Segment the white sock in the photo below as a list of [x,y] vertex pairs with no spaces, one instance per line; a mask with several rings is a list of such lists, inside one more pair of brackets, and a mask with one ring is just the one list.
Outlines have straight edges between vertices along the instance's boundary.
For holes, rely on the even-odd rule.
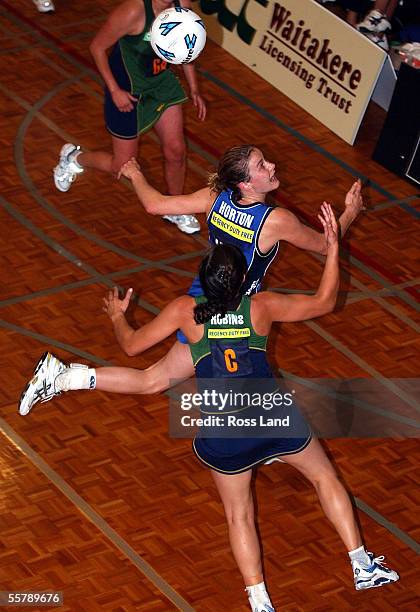
[[82,150],[81,149],[77,149],[68,156],[69,161],[75,164],[78,168],[83,169],[83,165],[82,167],[77,161],[78,156],[82,153]]
[[270,599],[266,590],[265,581],[260,583],[252,586],[247,586],[245,590],[246,590],[250,601],[253,600],[253,603],[268,604],[273,607],[271,603]]
[[72,364],[56,377],[55,382],[55,391],[65,391],[87,389],[96,389],[96,370],[85,365],[81,364]]
[[349,551],[348,554],[350,558],[351,561],[356,561],[364,565],[369,566],[371,562],[369,556],[368,556],[364,546],[363,545],[358,548],[352,551]]

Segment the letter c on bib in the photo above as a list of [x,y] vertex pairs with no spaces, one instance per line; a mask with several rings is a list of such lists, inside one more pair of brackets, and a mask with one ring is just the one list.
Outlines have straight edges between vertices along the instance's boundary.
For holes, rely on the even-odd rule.
[[227,371],[232,372],[237,372],[238,368],[238,364],[236,360],[236,354],[234,350],[230,348],[224,351],[225,364],[226,366]]

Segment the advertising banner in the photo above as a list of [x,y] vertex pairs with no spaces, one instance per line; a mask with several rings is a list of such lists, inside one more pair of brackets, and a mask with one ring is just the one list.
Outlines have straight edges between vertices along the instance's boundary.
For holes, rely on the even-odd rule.
[[357,132],[386,56],[384,51],[342,20],[312,0],[196,0],[192,7],[204,18],[209,37],[350,144],[354,143]]

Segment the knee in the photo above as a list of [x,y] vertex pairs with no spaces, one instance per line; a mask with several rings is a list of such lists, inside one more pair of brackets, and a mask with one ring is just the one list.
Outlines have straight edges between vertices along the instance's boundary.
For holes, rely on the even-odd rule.
[[312,483],[317,490],[318,490],[324,487],[332,487],[341,486],[338,476],[334,469],[333,470],[332,466],[324,470],[319,471],[312,480]]
[[185,162],[186,154],[185,144],[183,140],[172,143],[170,146],[165,146],[163,149],[164,160],[168,163],[177,164],[181,165]]
[[249,525],[254,525],[254,508],[252,503],[250,503],[245,505],[237,507],[238,506],[232,507],[233,506],[225,507],[225,513],[228,525],[230,526]]
[[157,375],[152,365],[149,369],[144,370],[144,380],[142,386],[142,394],[152,395],[161,393],[169,388],[169,382],[161,376]]

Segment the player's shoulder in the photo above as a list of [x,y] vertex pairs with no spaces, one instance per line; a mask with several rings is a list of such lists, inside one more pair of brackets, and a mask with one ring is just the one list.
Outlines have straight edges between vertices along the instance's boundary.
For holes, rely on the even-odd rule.
[[125,0],[115,7],[112,13],[118,15],[123,15],[128,18],[137,18],[142,15],[145,11],[144,3],[143,0]]

